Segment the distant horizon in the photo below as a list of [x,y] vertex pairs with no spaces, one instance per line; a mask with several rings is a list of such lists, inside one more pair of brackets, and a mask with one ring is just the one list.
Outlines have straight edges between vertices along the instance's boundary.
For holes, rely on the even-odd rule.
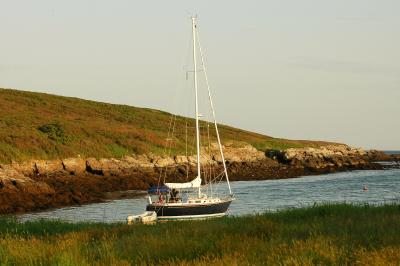
[[119,104],[164,110],[168,112],[190,114],[191,109],[176,110],[173,102],[177,89],[190,94],[190,89],[185,82],[185,71],[190,69],[191,14],[198,14],[200,39],[204,50],[209,79],[214,96],[217,118],[220,123],[279,138],[321,140],[336,142],[367,149],[400,150],[400,124],[398,118],[400,111],[400,1],[358,0],[317,1],[313,0],[293,1],[255,0],[248,1],[208,0],[141,1],[123,0],[113,2],[105,0],[35,1],[3,1],[0,9],[2,45],[0,52],[0,87],[20,89]]

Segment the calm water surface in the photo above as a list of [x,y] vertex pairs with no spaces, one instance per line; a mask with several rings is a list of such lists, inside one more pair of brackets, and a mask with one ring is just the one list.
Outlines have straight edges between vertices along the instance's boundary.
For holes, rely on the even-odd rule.
[[385,154],[390,154],[391,155],[396,154],[400,154],[400,151],[398,150],[388,150],[383,152],[387,153]]
[[[236,197],[229,210],[229,215],[240,215],[263,212],[267,210],[272,211],[282,209],[308,206],[315,203],[330,202],[336,202],[380,204],[395,202],[400,203],[400,169],[391,169],[376,171],[356,171],[315,176],[310,176],[292,179],[232,182],[232,188]],[[90,204],[81,206],[63,208],[42,212],[24,214],[18,217],[22,221],[38,219],[58,219],[68,221],[115,222],[124,222],[128,215],[142,213],[145,209],[146,197],[132,199],[116,200],[103,203]],[[365,193],[362,186],[368,186],[369,190]]]

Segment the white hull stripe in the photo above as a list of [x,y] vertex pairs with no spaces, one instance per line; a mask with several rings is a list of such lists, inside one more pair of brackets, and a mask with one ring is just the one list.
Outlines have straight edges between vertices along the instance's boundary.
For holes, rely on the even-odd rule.
[[190,215],[172,216],[158,216],[158,220],[179,220],[196,219],[204,219],[209,218],[222,217],[226,215],[226,213],[217,213],[215,214],[194,215]]

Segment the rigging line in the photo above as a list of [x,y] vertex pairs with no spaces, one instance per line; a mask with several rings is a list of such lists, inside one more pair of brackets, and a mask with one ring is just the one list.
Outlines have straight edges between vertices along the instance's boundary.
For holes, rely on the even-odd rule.
[[173,140],[175,132],[176,119],[176,115],[174,115],[173,124],[171,134],[168,142],[167,153],[166,155],[170,156],[171,154],[173,142]]
[[[210,135],[210,131],[209,126],[210,128],[210,124],[211,123],[207,122],[207,128],[208,142],[209,146],[208,144],[208,151],[210,159],[209,161],[209,165],[210,181],[212,178],[212,171],[211,154],[211,144]],[[210,195],[212,195],[212,182],[210,182]]]
[[[218,180],[218,181],[214,183],[217,183],[217,185],[221,183],[224,175],[224,172],[221,172],[217,177],[212,180],[213,183],[214,181]],[[207,184],[205,185],[202,186],[204,187],[208,187],[209,185]],[[218,185],[216,190],[217,194],[219,190],[218,189]]]
[[[176,119],[176,115],[171,113],[171,117],[169,125],[168,130],[166,141],[166,143],[163,150],[163,154],[166,155],[167,153],[170,154],[171,150],[172,143],[171,130],[172,123],[173,119],[175,123]],[[184,44],[182,45],[187,47],[187,51],[185,55],[182,56],[182,61],[183,69],[186,70],[187,68],[188,63],[187,63],[190,56],[191,47],[192,39],[192,35],[190,31],[190,35],[188,32],[189,37],[184,39],[188,40],[186,41],[186,45]],[[161,168],[158,184],[159,185],[161,178],[163,175],[163,168]],[[185,88],[185,84],[183,81],[181,85],[181,86]],[[165,169],[165,172],[164,181],[165,183],[165,178],[167,169]],[[176,97],[173,99],[176,101]],[[174,133],[172,131],[172,137]],[[174,102],[175,105],[177,103],[175,102]],[[179,76],[181,75],[180,73]]]
[[[185,119],[185,126],[186,124],[185,131],[185,149],[186,167],[186,182],[188,182],[189,176],[189,168],[188,151],[188,120],[186,116]],[[189,197],[189,193],[187,190],[186,195],[188,197]]]
[[201,60],[203,70],[207,88],[208,92],[210,106],[212,111],[217,138],[221,156],[223,164],[225,174],[227,183],[228,185],[229,192],[231,195],[233,194],[231,188],[225,160],[222,148],[222,146],[219,134],[217,122],[214,109],[213,103],[210,86],[208,80],[203,54],[203,53],[200,42],[199,34],[197,29],[196,28],[197,41],[198,43]]
[[[204,182],[205,183],[207,183],[207,178],[206,167],[204,167],[204,162],[202,166],[201,162],[203,161],[203,163],[205,158],[206,160],[206,153],[202,151],[200,155],[200,161],[201,169],[202,173],[204,173],[204,178],[203,176]],[[200,131],[200,138],[203,140],[205,139],[205,131]],[[200,151],[202,147],[201,146],[201,145],[206,142],[204,141],[201,143],[200,144]],[[199,121],[199,129],[202,122],[203,121]],[[201,160],[202,159],[203,157],[203,160]]]
[[223,172],[222,175],[220,177],[218,182],[217,183],[218,188],[217,192],[216,193],[218,197],[221,191],[220,189],[223,177]]
[[[164,148],[163,154],[166,154],[167,147],[168,145],[168,141],[170,134],[172,122],[174,115],[175,114],[171,114],[171,116],[168,129],[166,141]],[[161,169],[159,171],[158,188],[159,187],[161,179],[163,175],[163,169],[161,166]],[[164,184],[165,182],[165,177],[164,179]]]
[[[207,177],[206,182],[210,182],[211,178],[210,172],[208,170],[210,162],[210,157],[209,152],[207,148],[208,145],[207,144],[205,140],[204,142],[204,157],[205,161],[204,166],[204,171]],[[204,130],[203,137],[206,141],[208,135],[206,130]],[[203,123],[207,123],[205,120]],[[208,190],[207,193],[209,192]]]
[[[168,145],[169,145],[167,149],[167,157],[171,157],[171,153],[172,149],[173,139],[175,132],[176,120],[177,116],[175,115],[173,115],[174,119],[173,120],[172,131],[170,136],[170,140],[168,141]],[[167,167],[166,165],[164,174],[164,178],[163,182],[165,183],[165,180],[167,176],[168,165]]]
[[[170,141],[170,137],[172,125],[172,122],[174,118],[174,114],[171,114],[171,117],[168,130],[167,136],[164,148],[163,155],[166,155],[168,150],[168,148]],[[162,176],[163,169],[161,166],[161,174]]]
[[186,181],[188,181],[189,172],[189,168],[188,153],[188,128],[187,124],[188,126],[187,118],[185,118],[185,126],[186,124],[185,131],[185,156],[187,161],[186,164]]
[[[212,181],[218,180],[214,183],[216,183],[216,189],[214,191],[214,195],[216,195],[218,197],[221,191],[221,184],[223,180],[224,174],[224,172],[220,172],[222,173],[215,179]],[[206,185],[204,186],[202,187],[204,187],[208,186]]]
[[213,182],[218,179],[222,177],[223,177],[224,173],[223,171],[219,174],[212,180]]

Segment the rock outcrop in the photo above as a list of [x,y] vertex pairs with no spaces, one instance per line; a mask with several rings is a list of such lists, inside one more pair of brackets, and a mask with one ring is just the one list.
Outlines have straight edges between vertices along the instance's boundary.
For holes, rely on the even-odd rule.
[[145,169],[151,169],[154,167],[154,163],[152,163],[150,158],[146,155],[133,155],[131,156],[125,156],[122,160],[138,168]]
[[[224,154],[225,160],[229,162],[229,163],[240,162],[253,162],[264,159],[265,157],[265,153],[261,151],[259,151],[251,145],[246,144],[241,146],[236,146],[232,145],[224,146]],[[218,162],[222,162],[222,159],[217,145],[213,144],[213,159]]]
[[76,175],[84,173],[86,170],[86,161],[81,158],[67,158],[62,160],[62,165],[64,170],[71,174]]
[[61,160],[52,160],[48,161],[44,160],[37,160],[39,161],[34,161],[35,165],[35,170],[37,175],[43,175],[52,174],[56,172],[59,172],[64,170],[63,165]]
[[13,161],[10,166],[15,170],[23,175],[28,176],[32,175],[33,174],[37,174],[36,166],[34,161],[29,161],[21,163],[18,163]]
[[361,165],[365,165],[371,163],[367,156],[367,154],[364,150],[357,148],[353,148],[346,145],[331,145],[318,148],[293,148],[273,154],[281,163],[285,163],[298,168],[307,168],[316,169],[331,168],[356,167]]
[[[160,182],[159,178],[167,178],[172,182],[185,182],[197,174],[196,163],[197,159],[196,155],[183,156],[179,155],[173,157],[149,154],[145,155],[129,155],[120,159],[108,158],[69,158],[49,161],[37,160],[21,163],[12,162],[8,165],[0,165],[0,213],[8,213],[22,211],[28,211],[52,207],[86,203],[98,201],[107,198],[108,192],[137,189],[145,189]],[[224,146],[224,153],[229,175],[231,180],[255,180],[288,178],[311,174],[325,173],[353,169],[379,169],[383,167],[373,162],[384,160],[395,160],[400,157],[390,156],[378,151],[365,151],[344,145],[328,146],[317,148],[288,149],[284,151],[272,151],[262,152],[249,145],[228,144]],[[217,145],[213,144],[210,148],[202,150],[202,169],[212,169],[216,174],[223,171],[222,159]]]
[[26,176],[9,166],[2,165],[0,168],[0,213],[9,213],[21,211],[41,209],[42,208],[46,208],[50,207],[56,191],[44,182],[34,180]]
[[368,160],[373,161],[395,161],[399,162],[400,160],[400,154],[388,154],[381,151],[374,150],[370,150],[366,152],[366,156]]

